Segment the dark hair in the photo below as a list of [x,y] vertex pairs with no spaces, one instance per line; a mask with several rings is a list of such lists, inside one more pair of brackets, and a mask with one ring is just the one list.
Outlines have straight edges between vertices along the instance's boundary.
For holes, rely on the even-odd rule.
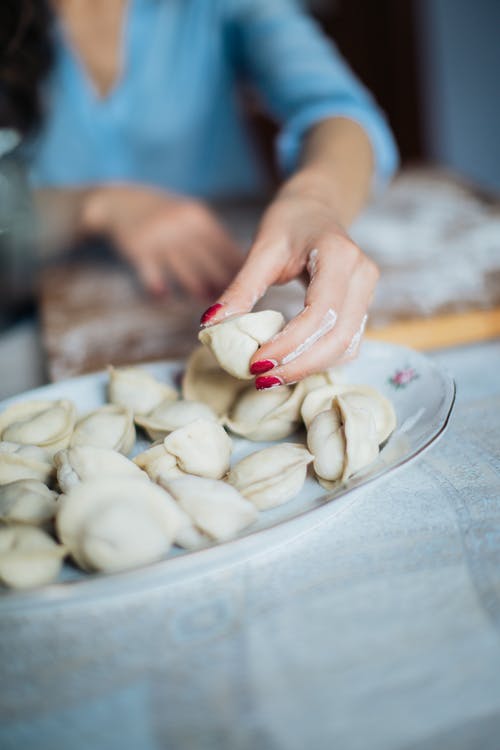
[[50,68],[52,60],[51,29],[51,14],[46,0],[0,0],[0,127],[16,128],[23,135],[34,129],[39,123],[42,114],[41,97],[41,85]]

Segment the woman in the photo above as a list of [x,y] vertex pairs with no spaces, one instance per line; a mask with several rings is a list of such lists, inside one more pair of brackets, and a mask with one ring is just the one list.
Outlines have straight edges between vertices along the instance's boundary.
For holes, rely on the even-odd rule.
[[[53,0],[55,62],[47,85],[45,123],[32,147],[31,174],[45,210],[65,217],[66,230],[106,233],[137,270],[146,287],[159,294],[175,283],[200,299],[213,292],[217,296],[202,317],[202,325],[212,325],[228,316],[249,311],[270,285],[284,283],[305,273],[308,281],[304,309],[277,338],[261,347],[251,362],[258,389],[293,382],[356,354],[378,274],[376,267],[349,238],[345,231],[368,197],[374,181],[384,181],[394,170],[397,158],[392,138],[381,114],[335,50],[294,0],[90,0]],[[264,184],[236,94],[240,81],[253,85],[281,126],[277,155],[286,178],[266,211],[243,267],[235,242],[202,201],[211,198],[262,191]]]

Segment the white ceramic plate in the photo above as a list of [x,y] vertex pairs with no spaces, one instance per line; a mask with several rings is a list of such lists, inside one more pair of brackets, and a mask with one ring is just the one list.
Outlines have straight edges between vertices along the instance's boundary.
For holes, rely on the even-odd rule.
[[[281,544],[317,525],[336,512],[368,482],[379,481],[390,472],[416,457],[439,437],[447,425],[455,397],[455,385],[452,379],[437,368],[426,356],[399,346],[376,342],[364,342],[359,358],[342,369],[342,381],[373,385],[392,400],[396,411],[398,427],[382,449],[377,461],[334,493],[328,493],[312,478],[308,478],[300,494],[291,501],[277,508],[260,513],[257,523],[235,540],[194,552],[173,548],[166,560],[141,569],[110,575],[85,575],[66,563],[60,583],[29,592],[8,592],[2,595],[2,603],[41,602],[60,601],[60,597],[80,597],[105,593],[131,591],[135,586],[164,585],[201,570],[206,571],[209,565],[235,564],[251,554],[268,549],[269,545]],[[73,400],[81,414],[106,402],[107,373],[96,373],[68,380],[33,390],[0,403],[0,410],[16,401],[37,398],[51,399],[66,398]],[[163,362],[144,366],[160,379],[173,384],[178,384],[184,365],[179,362]],[[233,462],[268,444],[253,442],[234,436]],[[305,442],[305,433],[299,433],[291,439]],[[147,445],[146,441],[138,441],[135,453]]]

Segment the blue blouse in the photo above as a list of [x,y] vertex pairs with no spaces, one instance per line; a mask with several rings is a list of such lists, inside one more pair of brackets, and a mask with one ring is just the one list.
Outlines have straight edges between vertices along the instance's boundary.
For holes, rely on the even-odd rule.
[[111,93],[101,99],[58,23],[55,30],[56,62],[47,87],[47,113],[45,124],[33,146],[31,172],[35,185],[72,186],[110,181],[137,181],[195,196],[208,198],[256,193],[266,184],[242,110],[238,90],[241,80],[251,83],[281,127],[277,145],[279,162],[285,173],[295,167],[304,133],[319,120],[336,115],[354,119],[364,127],[371,140],[376,158],[377,179],[386,180],[397,166],[397,152],[389,128],[375,102],[351,72],[332,43],[328,41],[296,0],[130,0],[123,41],[124,71]]

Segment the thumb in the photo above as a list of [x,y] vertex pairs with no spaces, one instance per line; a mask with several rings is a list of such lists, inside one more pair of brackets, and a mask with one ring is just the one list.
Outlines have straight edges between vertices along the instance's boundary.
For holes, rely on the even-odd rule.
[[257,302],[280,275],[281,268],[277,254],[273,252],[271,248],[263,249],[251,249],[244,264],[231,283],[217,301],[206,310],[200,320],[202,326],[213,325],[230,316],[250,312]]

